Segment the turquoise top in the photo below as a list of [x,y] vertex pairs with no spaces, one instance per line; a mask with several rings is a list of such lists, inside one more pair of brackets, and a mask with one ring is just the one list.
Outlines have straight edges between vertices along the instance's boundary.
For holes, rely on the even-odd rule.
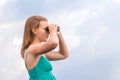
[[[42,55],[41,56],[38,62],[34,68],[30,70],[28,70],[29,78],[30,76],[29,80],[56,80],[56,79],[52,73],[51,70],[52,72],[52,66],[50,62],[47,58]],[[27,69],[26,61],[27,53],[27,52],[26,51],[25,59],[25,63]]]

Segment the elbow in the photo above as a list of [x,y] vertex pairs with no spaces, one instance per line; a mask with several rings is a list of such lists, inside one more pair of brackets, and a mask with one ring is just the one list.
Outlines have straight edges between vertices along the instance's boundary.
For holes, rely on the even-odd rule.
[[69,54],[68,49],[65,54],[65,58],[68,58],[69,56]]
[[65,59],[69,57],[68,53],[66,56],[65,54]]
[[65,59],[69,57],[69,54],[67,52],[66,55],[65,54],[63,58]]

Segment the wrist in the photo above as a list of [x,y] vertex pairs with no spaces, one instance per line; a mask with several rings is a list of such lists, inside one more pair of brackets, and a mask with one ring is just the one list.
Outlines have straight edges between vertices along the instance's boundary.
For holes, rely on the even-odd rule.
[[63,34],[59,31],[57,33],[58,36]]

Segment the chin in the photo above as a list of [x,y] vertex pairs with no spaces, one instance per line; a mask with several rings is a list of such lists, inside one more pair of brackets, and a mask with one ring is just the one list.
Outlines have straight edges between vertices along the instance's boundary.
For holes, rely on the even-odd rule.
[[47,42],[47,39],[46,39],[44,40],[43,41],[43,42]]
[[43,39],[42,42],[46,42],[48,39],[48,37],[47,37]]

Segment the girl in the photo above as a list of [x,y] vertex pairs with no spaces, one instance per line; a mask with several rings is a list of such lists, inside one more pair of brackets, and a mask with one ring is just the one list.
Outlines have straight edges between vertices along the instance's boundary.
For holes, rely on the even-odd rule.
[[[28,71],[28,75],[29,73],[30,79],[28,80],[56,80],[55,76],[52,73],[52,66],[50,62],[51,61],[60,60],[64,59],[68,57],[68,50],[65,42],[60,30],[58,32],[57,27],[58,26],[54,24],[50,24],[49,26],[47,19],[45,17],[39,16],[32,16],[28,18],[25,24],[25,26],[23,40],[21,51],[21,55],[22,57],[25,61],[26,68]],[[58,46],[56,45],[59,45],[59,51],[51,51],[57,47]]]

